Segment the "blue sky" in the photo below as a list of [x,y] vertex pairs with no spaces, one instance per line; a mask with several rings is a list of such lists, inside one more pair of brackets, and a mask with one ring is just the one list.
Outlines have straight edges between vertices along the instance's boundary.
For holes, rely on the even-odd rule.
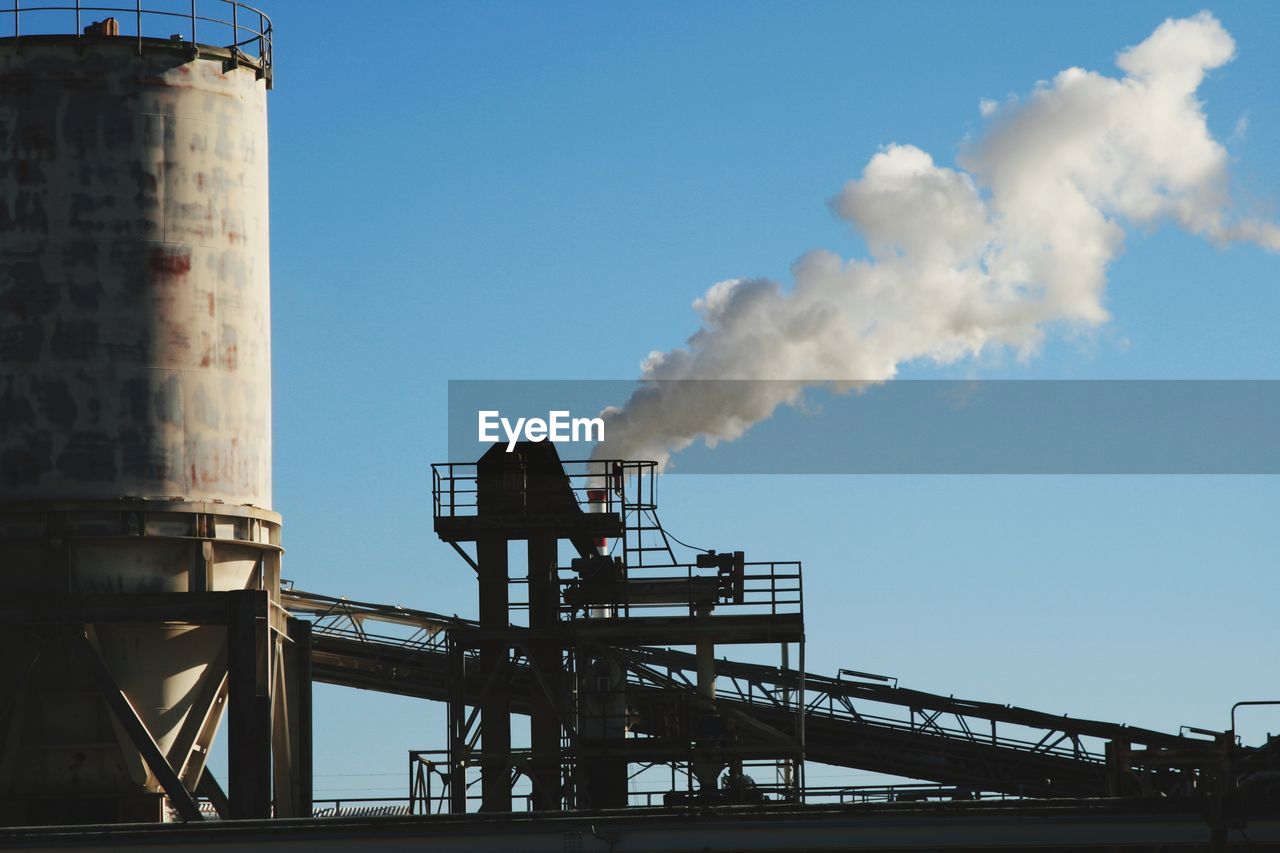
[[[429,463],[444,460],[446,381],[458,378],[630,378],[647,352],[680,345],[699,325],[689,304],[715,282],[740,275],[789,279],[790,264],[815,247],[857,258],[866,247],[826,204],[887,143],[913,143],[947,167],[982,125],[978,102],[1020,94],[1071,65],[1115,75],[1115,53],[1146,38],[1163,19],[1196,13],[1203,3],[735,3],[571,4],[379,2],[356,14],[315,2],[275,0],[277,86],[271,97],[276,509],[285,516],[286,575],[308,590],[472,616],[472,572],[432,534]],[[829,477],[670,477],[663,485],[663,519],[681,539],[805,564],[810,668],[886,671],[913,688],[1168,729],[1184,723],[1224,729],[1231,702],[1273,694],[1277,535],[1275,477]],[[943,368],[910,363],[906,378],[1280,378],[1280,258],[1248,244],[1222,249],[1166,225],[1132,233],[1110,271],[1106,303],[1114,319],[1087,336],[1052,337],[1036,358],[988,357]],[[1237,57],[1201,86],[1211,132],[1230,150],[1235,193],[1273,221],[1280,201],[1280,5],[1241,1],[1210,8],[1236,40]],[[401,795],[405,750],[443,745],[442,716],[412,700],[317,687],[317,794]],[[1280,730],[1280,714],[1255,711],[1253,735]]]

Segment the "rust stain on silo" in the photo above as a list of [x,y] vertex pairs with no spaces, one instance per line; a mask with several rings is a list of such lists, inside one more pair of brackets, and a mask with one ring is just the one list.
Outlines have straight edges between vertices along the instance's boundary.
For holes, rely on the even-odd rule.
[[192,263],[190,254],[180,249],[176,250],[164,247],[155,247],[151,253],[150,264],[153,271],[166,276],[183,276],[190,272]]

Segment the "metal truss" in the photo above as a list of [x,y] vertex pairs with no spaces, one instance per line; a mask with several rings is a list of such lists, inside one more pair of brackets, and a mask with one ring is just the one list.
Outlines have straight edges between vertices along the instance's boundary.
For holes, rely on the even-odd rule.
[[[1166,757],[1181,756],[1204,765],[1216,744],[1210,740],[922,692],[859,673],[834,678],[754,664],[717,659],[717,710],[735,723],[738,736],[776,747],[798,737],[797,728],[803,728],[804,760],[835,766],[874,771],[951,786],[959,791],[1029,797],[1105,796],[1130,783],[1151,794],[1174,795],[1196,792],[1199,782],[1195,767],[1172,767]],[[318,617],[313,627],[313,668],[318,681],[447,701],[451,692],[446,639],[451,632],[476,632],[479,623],[461,618],[285,590],[281,600],[294,614]],[[695,655],[670,649],[599,647],[626,670],[630,702],[643,711],[630,723],[632,732],[645,738],[687,736],[681,728],[682,710],[699,701],[694,690]],[[511,666],[512,711],[526,714],[537,682],[523,657]],[[474,707],[483,691],[473,651],[464,654],[462,691],[466,705]],[[1126,744],[1128,758],[1108,761],[1106,743]],[[680,749],[672,746],[672,758],[688,758]],[[408,632],[396,637],[388,626],[398,626]]]

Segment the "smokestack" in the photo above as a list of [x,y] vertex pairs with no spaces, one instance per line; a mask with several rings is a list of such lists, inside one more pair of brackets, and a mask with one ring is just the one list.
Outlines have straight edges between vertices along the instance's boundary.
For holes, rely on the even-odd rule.
[[[597,514],[606,512],[607,489],[599,488],[587,489],[588,512]],[[608,538],[600,536],[596,541],[597,552],[602,556],[607,556],[609,552]]]

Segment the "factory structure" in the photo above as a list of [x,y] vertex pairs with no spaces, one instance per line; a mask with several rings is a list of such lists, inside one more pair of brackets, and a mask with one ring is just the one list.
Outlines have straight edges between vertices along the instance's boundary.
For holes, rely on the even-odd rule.
[[[910,690],[888,677],[846,669],[830,676],[806,672],[803,570],[799,561],[768,561],[730,549],[681,560],[659,518],[652,461],[560,459],[551,443],[527,443],[433,466],[433,532],[459,555],[454,568],[476,578],[475,620],[361,601],[281,584],[282,518],[272,510],[267,102],[273,79],[272,26],[264,12],[232,1],[99,3],[15,1],[0,13],[0,536],[0,845],[16,850],[146,846],[509,849],[522,850],[1189,849],[1280,843],[1280,743],[1241,745],[1232,730],[1167,733]],[[447,723],[434,750],[408,752],[404,798],[386,803],[319,803],[312,798],[312,683],[400,694],[445,706]],[[806,767],[817,764],[916,779],[912,784],[830,788],[806,783]],[[208,765],[215,737],[227,753],[224,789]],[[514,718],[527,717],[527,739],[512,733]]]

